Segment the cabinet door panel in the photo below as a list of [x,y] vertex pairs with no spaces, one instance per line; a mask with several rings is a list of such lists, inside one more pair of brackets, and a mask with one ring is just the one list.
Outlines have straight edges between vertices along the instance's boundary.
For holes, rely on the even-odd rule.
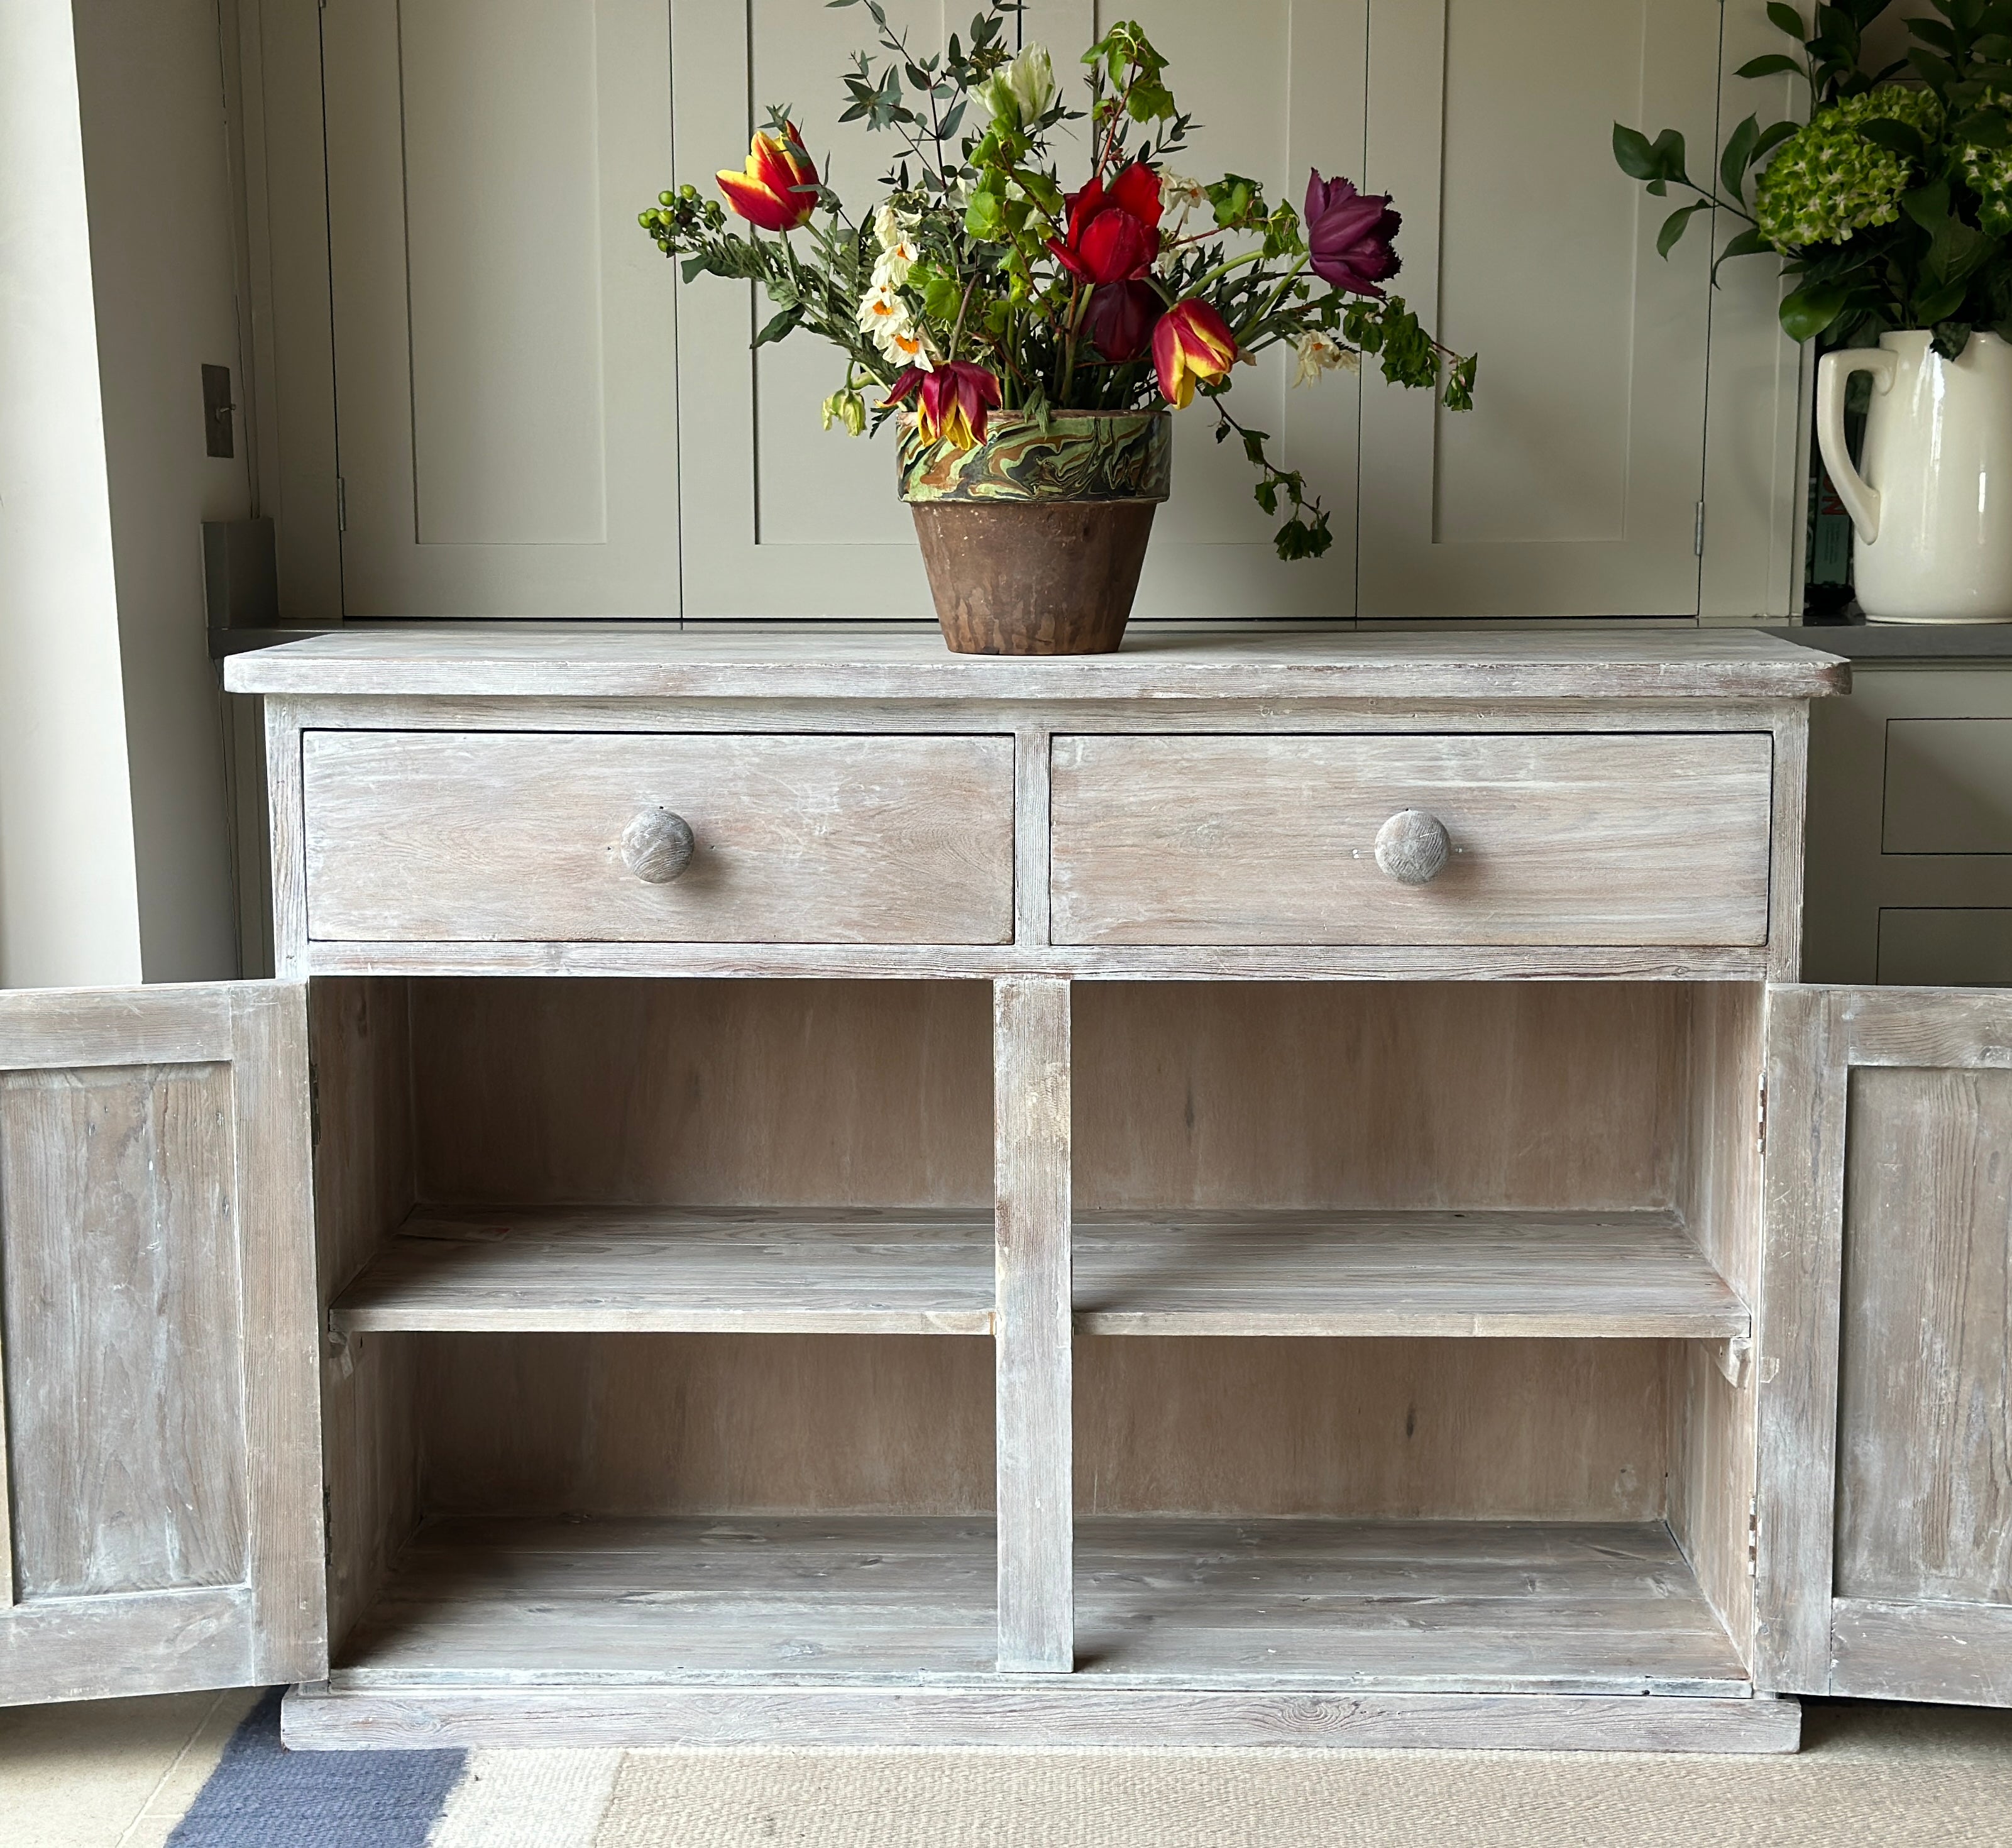
[[[896,499],[890,432],[871,444],[819,429],[818,401],[840,383],[843,366],[808,334],[751,351],[750,335],[770,312],[749,290],[705,278],[681,294],[679,387],[687,436],[680,505],[688,615],[927,616],[932,609],[907,509]],[[1275,0],[1239,9],[1232,30],[1221,9],[1193,0],[1154,0],[1120,10],[1076,0],[1029,0],[1025,40],[1048,45],[1065,86],[1078,82],[1079,51],[1119,17],[1137,17],[1171,60],[1169,82],[1201,124],[1188,166],[1208,177],[1230,169],[1263,178],[1276,195],[1298,201],[1310,166],[1355,175],[1361,162],[1365,0],[1321,5]],[[1233,405],[1241,421],[1270,433],[1286,465],[1302,469],[1334,515],[1335,545],[1322,561],[1282,565],[1271,548],[1275,525],[1252,501],[1253,476],[1234,444],[1218,447],[1207,406],[1193,406],[1178,419],[1173,498],[1159,512],[1136,607],[1141,616],[1351,615],[1357,384],[1341,376],[1295,392],[1286,358],[1275,353],[1240,379]],[[790,0],[758,0],[748,9],[686,9],[676,19],[674,66],[679,177],[709,188],[712,169],[737,162],[766,103],[792,102],[808,143],[848,199],[869,200],[901,148],[892,136],[832,126],[838,73],[871,32],[864,9],[806,9]],[[889,16],[922,50],[965,26],[966,8],[897,0]],[[1065,185],[1078,183],[1082,158],[1065,144],[1060,160]],[[690,445],[702,431],[704,467]]]
[[665,616],[678,612],[674,293],[668,267],[637,227],[635,214],[669,181],[669,9],[656,0],[353,0],[323,16],[339,465],[344,488],[343,609],[348,617],[562,615]]
[[304,991],[298,985],[244,985],[0,996],[0,1378],[5,1384],[4,1504],[12,1543],[0,1554],[0,1701],[10,1703],[312,1677],[323,1668],[314,1304],[308,1196]]
[[1721,9],[1697,0],[1370,0],[1368,159],[1369,184],[1394,194],[1404,216],[1397,290],[1456,349],[1481,354],[1476,409],[1456,414],[1373,379],[1365,385],[1359,606],[1364,617],[1696,614],[1699,605],[1695,509],[1701,492],[1709,301],[1707,238],[1697,230],[1664,262],[1653,241],[1668,209],[1614,169],[1607,152],[1613,121],[1681,128],[1696,158],[1712,144]]
[[1760,1336],[1764,1452],[1759,1538],[1761,1596],[1778,1687],[1890,1698],[2012,1704],[2012,996],[1999,991],[1800,989],[1775,990],[1770,1038],[1768,1262]]

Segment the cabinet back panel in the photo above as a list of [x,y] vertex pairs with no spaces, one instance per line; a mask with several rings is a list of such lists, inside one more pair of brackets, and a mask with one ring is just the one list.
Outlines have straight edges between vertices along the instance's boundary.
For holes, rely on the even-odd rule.
[[1677,984],[1362,983],[1077,985],[1075,998],[1076,1200],[1084,1208],[1209,1207],[1633,1209],[1673,1204],[1682,1133],[1685,991]]
[[7,1465],[11,1480],[16,1598],[22,1600],[242,1582],[248,1568],[240,1354],[231,1072],[220,1063],[0,1072],[0,1274],[4,1274]]
[[[1675,1204],[1684,1132],[1687,994],[1681,984],[1078,984],[1075,993],[1075,1200],[1084,1208],[1167,1206],[1637,1209]],[[434,1202],[986,1205],[991,1200],[990,995],[983,983],[481,980],[414,983],[413,1066],[419,1197]]]
[[[1076,1500],[1081,1511],[1638,1521],[1663,1513],[1665,1457],[1663,1344],[1631,1342],[1207,1340],[1087,1338],[1076,1343]],[[425,1504],[428,1512],[632,1514],[820,1510],[980,1514],[994,1506],[991,1346],[980,1340],[924,1337],[485,1335],[408,1337],[419,1347]]]

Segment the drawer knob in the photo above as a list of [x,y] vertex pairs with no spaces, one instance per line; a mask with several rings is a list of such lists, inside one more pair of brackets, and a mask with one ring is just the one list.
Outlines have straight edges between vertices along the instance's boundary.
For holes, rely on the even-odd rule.
[[1383,823],[1376,837],[1374,856],[1381,871],[1405,885],[1418,886],[1429,883],[1443,868],[1451,848],[1447,832],[1439,819],[1427,811],[1413,808],[1398,812]]
[[640,811],[624,829],[620,844],[621,858],[628,871],[644,882],[658,885],[675,880],[687,869],[694,853],[694,839],[691,828],[684,819],[667,808],[655,805]]

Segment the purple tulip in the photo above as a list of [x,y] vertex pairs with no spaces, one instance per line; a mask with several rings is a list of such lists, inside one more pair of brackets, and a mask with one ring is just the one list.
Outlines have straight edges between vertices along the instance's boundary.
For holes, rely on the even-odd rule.
[[1336,289],[1379,298],[1386,294],[1380,284],[1398,272],[1401,264],[1392,245],[1402,220],[1386,195],[1364,195],[1346,177],[1323,181],[1316,171],[1311,172],[1305,202],[1304,227],[1313,271]]

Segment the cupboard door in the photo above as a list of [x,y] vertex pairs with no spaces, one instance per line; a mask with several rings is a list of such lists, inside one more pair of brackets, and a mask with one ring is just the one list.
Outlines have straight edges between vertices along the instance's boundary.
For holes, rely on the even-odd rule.
[[[687,434],[680,486],[686,611],[693,616],[928,616],[932,608],[908,509],[897,498],[892,431],[869,443],[819,429],[818,404],[842,381],[843,366],[831,350],[808,335],[751,351],[751,334],[772,312],[749,289],[706,278],[680,292],[679,388]],[[1208,179],[1233,170],[1263,179],[1274,196],[1301,202],[1310,166],[1355,176],[1361,170],[1366,0],[1254,0],[1229,15],[1204,0],[1149,0],[1121,12],[1076,0],[1029,0],[1021,25],[1026,42],[1047,45],[1066,90],[1076,94],[1080,52],[1120,17],[1136,17],[1169,59],[1168,82],[1201,127],[1178,166]],[[1279,523],[1254,504],[1254,476],[1235,442],[1218,446],[1205,402],[1177,416],[1172,499],[1159,511],[1137,601],[1141,616],[1352,616],[1358,382],[1340,374],[1294,391],[1290,355],[1275,350],[1240,380],[1229,408],[1305,475],[1332,516],[1333,547],[1321,560],[1281,564],[1270,537]],[[747,7],[683,8],[676,19],[673,71],[679,177],[709,190],[712,169],[737,164],[767,103],[792,102],[809,144],[848,201],[871,201],[901,148],[893,136],[834,124],[840,73],[872,33],[864,9],[808,7],[797,0],[754,0]],[[969,6],[890,0],[889,18],[924,50],[966,26]],[[1087,157],[1067,141],[1058,150],[1064,185],[1080,184]]]
[[311,1679],[326,1672],[326,1656],[305,986],[254,983],[0,994],[0,1379],[5,1384],[0,1470],[0,1704]]
[[1978,1704],[2012,1705],[2012,994],[2002,991],[1798,987],[1771,993],[1765,1172],[1768,1222],[1759,1349],[1762,1422],[1757,1573],[1764,1684],[1785,1690]]
[[1695,615],[1699,609],[1698,505],[1703,491],[1709,291],[1708,223],[1661,261],[1653,246],[1671,202],[1649,198],[1612,164],[1613,122],[1683,130],[1693,169],[1709,168],[1716,116],[1721,7],[1700,0],[1370,0],[1367,161],[1368,186],[1393,194],[1404,216],[1396,290],[1455,349],[1480,353],[1475,409],[1457,415],[1373,377],[1364,384],[1358,607],[1363,618]]
[[680,610],[673,274],[636,221],[670,180],[669,9],[662,0],[347,0],[322,14],[338,465],[342,487],[341,599],[345,616],[675,616]]

